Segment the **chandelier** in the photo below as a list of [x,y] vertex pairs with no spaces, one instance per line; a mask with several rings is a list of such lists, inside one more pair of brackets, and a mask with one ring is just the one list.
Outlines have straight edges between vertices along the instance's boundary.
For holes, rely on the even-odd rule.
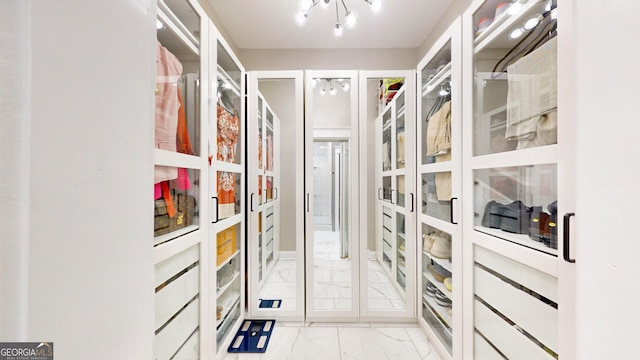
[[328,91],[330,95],[336,95],[336,88],[340,88],[345,92],[349,91],[350,87],[349,82],[341,78],[337,79],[329,78],[314,78],[313,83],[314,89],[319,83],[321,87],[322,86],[319,92],[321,95],[325,95]]
[[[344,0],[333,0],[335,4],[336,22],[334,26],[334,36],[339,37],[343,35],[344,28],[351,29],[355,27],[357,23],[357,15],[354,11],[350,11],[347,7]],[[295,22],[300,26],[304,26],[305,23],[310,12],[319,4],[323,9],[328,9],[332,0],[299,0],[299,10],[295,16]],[[370,8],[374,13],[379,11],[382,5],[382,0],[363,0],[368,4]],[[344,9],[343,20],[340,22],[339,6],[338,1],[340,1]]]

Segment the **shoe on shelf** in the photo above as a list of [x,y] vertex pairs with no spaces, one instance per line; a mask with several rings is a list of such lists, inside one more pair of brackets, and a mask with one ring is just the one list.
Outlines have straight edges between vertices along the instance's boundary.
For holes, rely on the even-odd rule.
[[435,297],[435,295],[438,290],[436,286],[432,283],[431,282],[427,282],[426,287],[425,294],[431,297]]
[[449,292],[452,292],[452,278],[450,277],[446,277],[443,282],[446,288]]
[[452,302],[445,294],[438,290],[436,293],[435,298],[437,304],[446,307],[450,307],[452,303]]
[[452,246],[450,237],[440,234],[442,235],[434,235],[435,239],[431,247],[430,252],[434,257],[443,259],[447,259],[451,254],[451,246]]
[[424,234],[422,235],[423,239],[423,251],[428,253],[430,251],[435,239],[433,235],[431,234]]
[[434,265],[429,265],[428,268],[431,273],[437,281],[442,282],[448,277],[451,277],[451,273],[441,266],[437,264],[432,264]]

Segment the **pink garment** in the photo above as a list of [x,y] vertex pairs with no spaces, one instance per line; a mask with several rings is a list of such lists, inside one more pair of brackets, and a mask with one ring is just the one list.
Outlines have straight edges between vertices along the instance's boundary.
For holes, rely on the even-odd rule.
[[189,190],[191,187],[190,178],[189,180],[188,170],[184,168],[178,168],[178,176],[176,182],[176,188],[181,191],[185,190]]
[[[155,148],[162,149],[176,152],[176,137],[178,122],[178,112],[180,105],[178,94],[177,82],[182,73],[182,66],[178,59],[158,42],[157,47],[157,70],[156,87],[155,110]],[[178,175],[177,168],[173,167],[156,166],[154,173],[154,182],[158,183],[162,181],[176,179]]]
[[160,183],[156,183],[155,185],[154,183],[154,200],[156,200],[162,197],[162,190],[161,185]]

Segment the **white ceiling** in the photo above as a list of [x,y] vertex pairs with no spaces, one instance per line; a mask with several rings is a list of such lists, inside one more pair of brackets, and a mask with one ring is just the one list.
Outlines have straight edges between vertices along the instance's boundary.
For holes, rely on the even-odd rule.
[[[242,49],[361,48],[414,48],[419,47],[452,0],[383,0],[382,10],[375,15],[364,0],[344,0],[347,7],[358,14],[358,23],[355,29],[346,30],[341,38],[337,38],[332,34],[336,19],[334,0],[326,11],[318,5],[310,12],[305,27],[296,26],[294,16],[298,9],[298,0],[209,0],[223,25],[237,46]],[[344,9],[339,1],[340,18],[343,19]]]

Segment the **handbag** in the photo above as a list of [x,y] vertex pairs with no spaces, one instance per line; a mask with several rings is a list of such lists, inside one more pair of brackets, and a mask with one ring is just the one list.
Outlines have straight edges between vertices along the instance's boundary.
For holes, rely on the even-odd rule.
[[531,218],[529,228],[529,236],[532,240],[545,243],[547,245],[550,241],[550,215],[542,210],[542,206],[532,206]]
[[519,234],[528,234],[532,208],[525,205],[519,200],[505,206],[500,224],[500,228],[504,231]]
[[550,215],[550,220],[549,224],[550,230],[549,244],[547,246],[554,249],[557,249],[557,201],[555,201],[550,204],[547,207],[549,211]]
[[501,228],[501,222],[505,206],[502,204],[495,201],[490,201],[485,207],[484,214],[481,223],[482,226],[490,228]]

